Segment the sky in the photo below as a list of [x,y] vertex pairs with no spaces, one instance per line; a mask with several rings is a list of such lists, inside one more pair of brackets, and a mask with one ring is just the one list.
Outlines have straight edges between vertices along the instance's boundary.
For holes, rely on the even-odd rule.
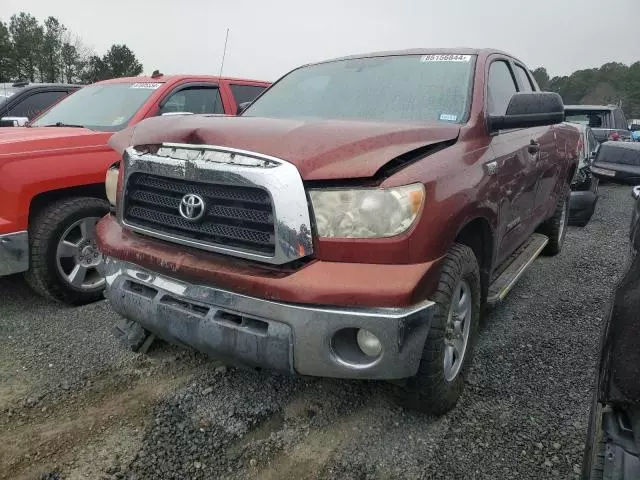
[[113,43],[124,43],[133,50],[147,74],[158,68],[164,74],[219,74],[227,27],[229,35],[223,75],[274,81],[288,71],[302,64],[345,55],[375,51],[422,47],[491,47],[506,51],[522,60],[531,68],[545,66],[551,76],[569,74],[577,69],[597,67],[611,60],[628,64],[640,60],[640,0],[617,0],[613,10],[600,0],[537,0],[529,2],[518,0],[324,0],[320,1],[288,0],[67,0],[0,0],[0,19],[7,22],[12,14],[22,11],[30,13],[41,21],[48,16],[55,16],[101,56]]

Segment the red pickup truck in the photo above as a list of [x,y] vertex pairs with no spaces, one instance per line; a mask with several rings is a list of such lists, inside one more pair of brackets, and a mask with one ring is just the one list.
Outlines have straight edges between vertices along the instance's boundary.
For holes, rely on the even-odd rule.
[[563,102],[557,94],[541,92],[526,66],[514,57],[496,50],[418,50],[361,55],[304,66],[285,75],[236,118],[162,118],[143,121],[133,132],[121,132],[112,138],[111,145],[124,156],[118,170],[109,177],[110,199],[116,210],[97,225],[98,246],[105,255],[106,294],[115,310],[131,321],[130,346],[144,338],[135,329],[191,346],[228,361],[306,375],[349,378],[394,380],[403,405],[438,414],[453,407],[462,391],[464,374],[470,363],[483,306],[498,303],[539,253],[558,254],[565,238],[571,182],[577,166],[579,132],[564,122]]
[[101,260],[94,238],[95,222],[110,210],[104,187],[105,171],[120,158],[106,143],[113,133],[149,117],[179,113],[236,114],[240,103],[251,101],[270,84],[264,82],[206,76],[171,76],[155,75],[151,77],[120,78],[101,82],[85,87],[56,104],[25,128],[0,129],[0,276],[24,272],[29,283],[38,292],[55,300],[76,304],[91,302],[101,297],[105,282],[96,269]]

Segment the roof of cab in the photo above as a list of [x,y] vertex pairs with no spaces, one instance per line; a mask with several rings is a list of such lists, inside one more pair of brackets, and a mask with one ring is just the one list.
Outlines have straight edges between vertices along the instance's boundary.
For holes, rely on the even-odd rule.
[[218,81],[237,81],[252,82],[267,85],[271,83],[267,81],[233,77],[205,75],[160,75],[155,77],[149,76],[140,76],[115,78],[96,82],[101,84],[106,83],[172,83],[177,81],[186,79]]
[[565,110],[585,110],[604,111],[611,110],[619,108],[618,106],[614,105],[565,105]]
[[363,58],[387,56],[418,55],[447,54],[472,55],[481,55],[488,56],[492,54],[497,54],[509,57],[519,61],[517,58],[510,54],[496,49],[486,48],[453,47],[449,48],[417,48],[400,50],[386,51],[381,51],[359,54],[340,57],[323,61],[316,63],[322,63],[342,60]]

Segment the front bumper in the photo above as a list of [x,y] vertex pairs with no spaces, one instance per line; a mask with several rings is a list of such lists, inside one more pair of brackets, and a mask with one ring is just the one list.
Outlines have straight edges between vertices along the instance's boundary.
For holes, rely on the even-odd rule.
[[29,264],[29,250],[28,233],[25,231],[0,235],[0,276],[4,276],[22,272],[28,270]]
[[[168,341],[189,345],[209,355],[243,364],[314,376],[369,379],[399,379],[415,375],[421,359],[435,304],[427,300],[411,307],[401,308],[353,308],[303,305],[277,302],[239,294],[209,286],[198,285],[155,274],[131,263],[107,257],[103,268],[107,281],[107,296],[116,311],[127,318],[138,322],[145,328]],[[354,331],[363,327],[378,337],[382,345],[382,353],[374,359],[365,356],[356,345]]]

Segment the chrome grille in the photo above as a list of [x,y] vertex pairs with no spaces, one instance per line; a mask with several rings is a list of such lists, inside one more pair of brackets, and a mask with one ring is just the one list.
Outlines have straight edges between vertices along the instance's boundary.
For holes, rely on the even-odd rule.
[[[187,239],[269,255],[273,255],[275,250],[274,220],[272,200],[268,192],[258,187],[204,183],[158,176],[137,172],[129,177],[126,188],[125,203],[123,211],[125,221],[131,225]],[[201,220],[194,222],[183,218],[178,211],[183,195],[196,194],[203,198],[206,206],[204,215]]]

